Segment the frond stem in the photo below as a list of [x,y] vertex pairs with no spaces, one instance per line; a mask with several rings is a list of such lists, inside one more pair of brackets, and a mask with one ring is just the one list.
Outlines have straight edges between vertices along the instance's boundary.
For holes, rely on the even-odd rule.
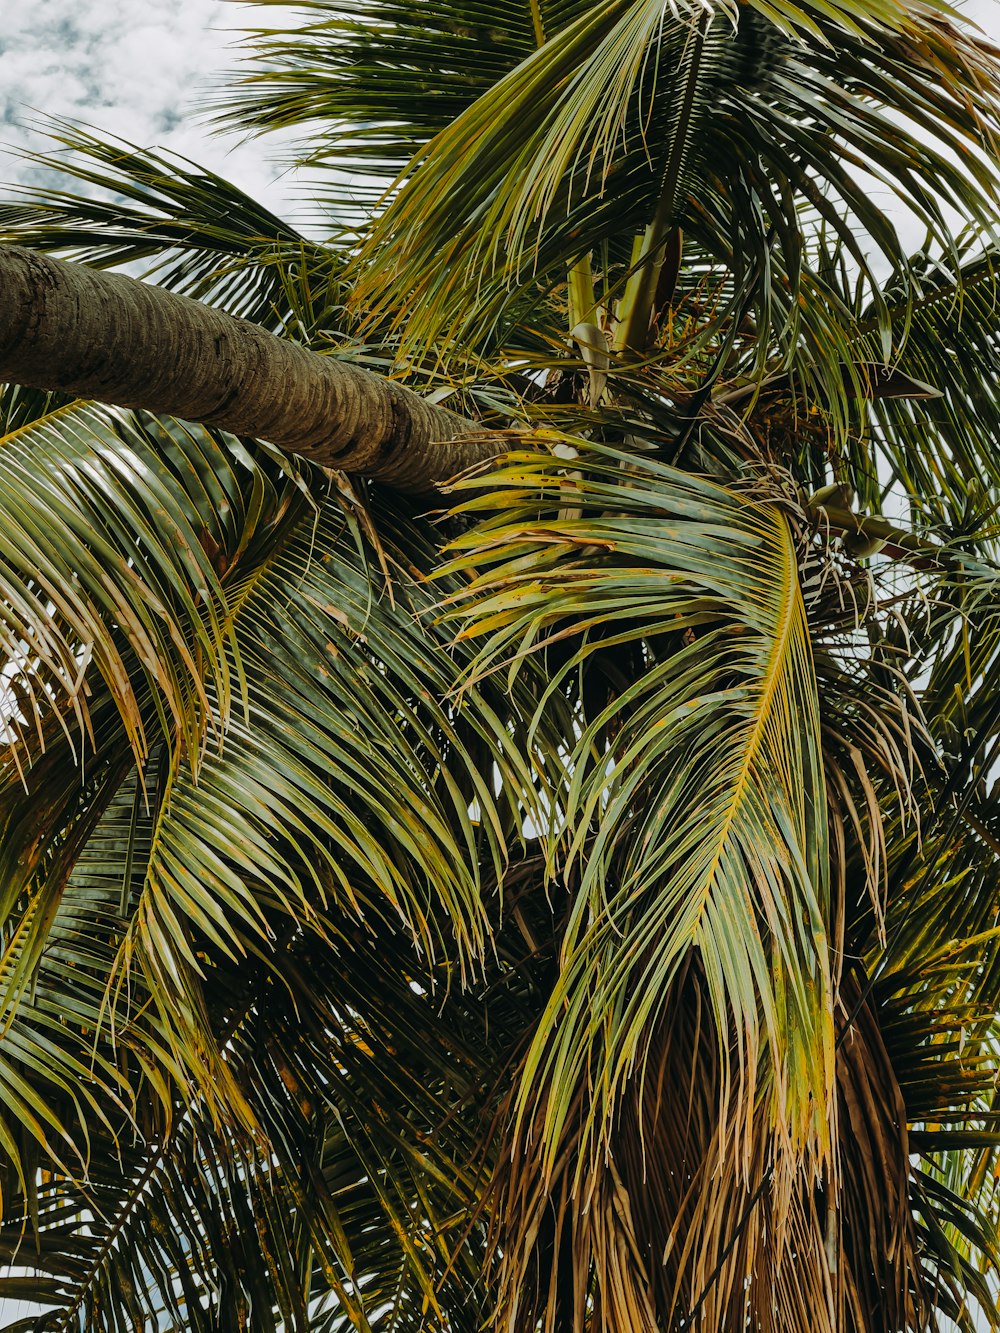
[[75,1317],[94,1281],[103,1268],[108,1257],[124,1227],[132,1216],[139,1200],[166,1155],[169,1137],[165,1134],[159,1146],[153,1153],[122,1203],[117,1216],[87,1270],[78,1284],[73,1302],[62,1312],[58,1329],[69,1333]]
[[591,251],[575,260],[568,270],[568,328],[571,332],[581,323],[593,322],[597,303],[591,260]]
[[670,239],[676,229],[675,220],[688,140],[694,118],[696,98],[707,35],[713,16],[707,11],[699,21],[690,38],[693,49],[664,172],[662,187],[654,216],[633,248],[631,267],[622,302],[615,346],[628,359],[640,359],[646,355],[660,271],[666,258]]
[[543,21],[540,8],[539,0],[529,0],[529,4],[536,43],[539,48],[544,45],[547,39],[545,34]]
[[925,539],[895,525],[880,515],[861,515],[846,507],[821,505],[807,506],[805,510],[807,517],[823,530],[838,534],[850,534],[879,545],[879,554],[912,565],[916,568],[969,569],[969,561],[962,554]]

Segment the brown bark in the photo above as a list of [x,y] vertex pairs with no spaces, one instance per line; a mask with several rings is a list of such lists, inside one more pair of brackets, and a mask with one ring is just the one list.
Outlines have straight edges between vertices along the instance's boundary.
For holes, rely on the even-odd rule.
[[374,478],[408,493],[423,494],[457,473],[504,451],[504,439],[476,429],[476,424],[432,404],[397,383],[279,338],[253,324],[131,278],[71,264],[19,247],[0,244],[0,381],[69,393],[102,402],[157,411],[260,438],[325,465]]

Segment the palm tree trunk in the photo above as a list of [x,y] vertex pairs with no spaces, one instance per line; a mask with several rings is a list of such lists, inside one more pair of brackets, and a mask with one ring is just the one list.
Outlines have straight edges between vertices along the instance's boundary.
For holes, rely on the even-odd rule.
[[505,447],[503,437],[479,430],[472,422],[433,405],[397,383],[277,337],[251,323],[135,279],[64,262],[18,247],[3,244],[0,248],[0,380],[69,393],[107,403],[161,412],[266,440],[325,465],[377,479],[404,492],[423,494],[462,470],[500,454]]

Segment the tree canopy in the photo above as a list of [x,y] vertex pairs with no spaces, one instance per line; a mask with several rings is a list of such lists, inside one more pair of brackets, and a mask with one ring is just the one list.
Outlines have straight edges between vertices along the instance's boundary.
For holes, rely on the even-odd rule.
[[42,161],[71,180],[0,204],[0,412],[0,995],[0,1296],[34,1303],[4,1327],[21,1331],[601,1333],[605,1330],[808,1333],[1000,1329],[1000,791],[1000,546],[1000,51],[940,0],[258,0],[244,61],[209,110],[252,135],[295,127],[314,213],[293,226],[196,164],[59,123]]

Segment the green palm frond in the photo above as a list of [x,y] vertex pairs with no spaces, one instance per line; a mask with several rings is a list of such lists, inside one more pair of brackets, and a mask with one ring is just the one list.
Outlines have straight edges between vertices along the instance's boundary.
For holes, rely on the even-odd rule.
[[[441,132],[419,159],[420,165],[380,223],[372,244],[376,248],[391,235],[396,254],[386,280],[419,297],[409,320],[440,310],[432,329],[442,334],[455,313],[456,292],[468,289],[472,268],[488,280],[486,318],[496,315],[498,303],[545,243],[534,222],[551,214],[559,230],[545,257],[547,266],[580,256],[611,234],[645,221],[637,210],[636,193],[616,181],[611,203],[600,202],[619,156],[629,154],[622,169],[627,182],[638,175],[638,209],[653,199],[657,166],[646,143],[647,132],[663,145],[666,126],[642,126],[652,113],[652,103],[633,109],[648,64],[650,85],[658,87],[672,67],[678,68],[669,89],[660,94],[657,106],[685,106],[684,82],[691,79],[695,118],[690,110],[674,123],[675,139],[656,151],[671,179],[667,189],[673,202],[689,155],[687,137],[701,120],[708,101],[704,68],[716,63],[726,20],[709,23],[701,10],[701,36],[686,10],[667,15],[659,3],[619,3],[592,7],[526,59]],[[373,266],[371,246],[364,268],[362,300],[377,295],[381,269]],[[578,212],[589,216],[586,236],[575,230]],[[475,174],[467,171],[470,150],[478,166]],[[499,270],[498,280],[489,281],[490,270]],[[608,230],[598,231],[602,214]],[[706,51],[707,32],[715,39]]]
[[281,332],[290,325],[300,337],[302,320],[295,320],[304,292],[309,291],[314,312],[306,324],[310,335],[318,325],[335,323],[343,299],[336,251],[312,241],[219,175],[168,152],[146,149],[54,119],[41,122],[55,147],[48,152],[27,154],[27,162],[81,182],[81,192],[23,187],[21,202],[0,204],[0,240],[70,255],[98,268],[132,264],[167,289],[218,305],[230,313]]
[[[914,776],[913,792],[921,812],[920,822],[887,819],[887,889],[884,922],[857,893],[847,904],[847,935],[864,964],[855,965],[856,980],[844,990],[852,1031],[845,1036],[845,1048],[875,1022],[886,1061],[884,1074],[874,1078],[871,1054],[864,1055],[873,1097],[884,1097],[890,1081],[898,1088],[897,1122],[905,1110],[908,1150],[919,1163],[907,1183],[925,1292],[933,1292],[937,1308],[970,1333],[996,1314],[993,1289],[1000,1251],[991,1200],[993,1167],[1000,1142],[995,1090],[998,1053],[995,1030],[996,1005],[1000,1001],[995,884],[1000,831],[990,773],[996,754],[995,738],[980,727],[996,704],[988,684],[970,692],[970,713],[958,735],[950,713],[955,699],[921,690],[925,735],[945,737],[945,763],[933,758],[933,749],[924,742],[925,762]],[[915,613],[909,621],[911,634],[935,655],[937,625]],[[847,882],[862,872],[856,852]],[[924,592],[932,606],[934,593],[929,585]]]
[[974,539],[979,549],[995,550],[995,518],[988,495],[998,479],[995,440],[1000,420],[1000,401],[996,388],[1000,359],[1000,279],[995,248],[982,249],[970,235],[956,255],[915,263],[911,285],[913,311],[899,339],[895,364],[906,373],[929,380],[942,395],[926,405],[885,398],[872,407],[879,428],[876,448],[892,469],[893,484],[910,505],[914,520],[947,538],[960,541]]
[[[496,1145],[488,1130],[513,1049],[532,1021],[534,988],[523,975],[524,945],[516,929],[500,928],[488,983],[479,994],[453,992],[444,1007],[431,980],[401,933],[381,931],[377,943],[364,928],[343,920],[334,948],[313,936],[287,933],[266,957],[250,957],[235,965],[219,954],[210,972],[218,1030],[225,1033],[228,1076],[244,1091],[267,1145],[213,1124],[205,1104],[177,1105],[166,1125],[139,1116],[141,1131],[122,1132],[117,1148],[95,1131],[92,1169],[85,1180],[50,1171],[39,1181],[30,1219],[35,1238],[22,1246],[17,1209],[8,1205],[0,1252],[14,1270],[0,1280],[0,1296],[17,1297],[30,1281],[34,1298],[48,1309],[41,1328],[115,1330],[149,1318],[169,1329],[239,1327],[252,1307],[255,1328],[414,1329],[449,1328],[474,1332],[489,1308],[482,1284],[491,1271],[482,1207]],[[541,924],[537,903],[525,902],[523,920]],[[99,863],[86,851],[81,860],[92,883]]]
[[[602,453],[585,456],[583,481],[559,480],[551,464],[529,462],[493,481],[494,494],[472,504],[499,510],[456,546],[479,574],[461,608],[467,635],[483,641],[478,672],[509,663],[513,674],[526,653],[567,641],[565,660],[552,674],[551,692],[578,673],[597,675],[599,662],[635,660],[636,668],[599,677],[569,752],[562,821],[552,833],[552,873],[570,873],[579,862],[581,885],[562,944],[562,976],[541,1022],[525,1077],[522,1111],[537,1099],[536,1078],[552,1095],[544,1117],[547,1166],[555,1161],[569,1104],[582,1082],[594,1081],[593,1148],[580,1153],[583,1173],[609,1131],[625,1079],[640,1076],[650,1038],[679,969],[692,948],[700,956],[722,1049],[732,1049],[749,1111],[761,1076],[768,1119],[800,1147],[828,1144],[824,1110],[832,1076],[831,981],[827,963],[826,821],[814,677],[792,533],[780,511],[656,464]],[[582,506],[582,517],[560,520],[556,511],[565,504]]]
[[[252,133],[301,125],[305,141],[297,160],[376,177],[372,190],[376,196],[417,150],[526,57],[585,10],[589,0],[501,0],[497,3],[444,0],[428,5],[379,0],[373,3],[310,0],[294,6],[297,15],[287,25],[249,29],[245,41],[250,53],[250,70],[220,99],[219,124]],[[356,181],[338,193],[363,203],[366,190]],[[286,0],[264,0],[261,9],[280,12],[290,8]],[[311,131],[318,125],[337,127],[333,136],[327,127],[321,136]]]
[[[212,554],[224,544],[226,527],[237,519],[231,504],[238,494],[237,462],[218,475],[206,459],[206,431],[164,426],[86,404],[71,404],[32,422],[0,443],[0,508],[3,514],[0,575],[0,615],[10,691],[15,693],[20,732],[27,737],[53,713],[78,726],[82,743],[88,732],[88,699],[90,676],[99,676],[114,695],[137,756],[144,758],[157,731],[176,731],[190,763],[197,763],[214,719],[228,714],[234,680],[224,650],[228,634],[225,598]],[[146,691],[153,710],[139,701]]]
[[[65,1162],[68,1143],[85,1160],[88,1115],[80,1112],[98,1094],[127,1108],[135,1093],[114,1054],[118,1017],[110,994],[128,925],[134,876],[144,882],[151,842],[149,831],[165,764],[196,771],[206,746],[217,744],[235,698],[242,707],[239,663],[227,657],[226,557],[254,547],[281,516],[273,488],[242,447],[224,451],[207,431],[76,403],[58,410],[6,438],[0,451],[4,513],[3,606],[7,626],[4,743],[0,764],[0,861],[3,865],[5,1050],[22,1068],[4,1103],[4,1149],[16,1173],[28,1129],[45,1152]],[[150,1027],[146,993],[138,976],[130,978],[127,1017],[145,1037],[146,1069],[161,1092],[178,1071],[164,1054],[164,1035]],[[37,1114],[39,1100],[57,1088],[59,1136],[46,1133]],[[47,1093],[24,1078],[27,1067],[37,1070]],[[116,857],[118,883],[106,884]],[[63,1046],[66,1025],[78,1035]]]
[[[143,1114],[151,1125],[161,1121],[162,1062],[146,1059],[154,1077],[145,1087],[129,1073],[131,1040],[108,1025],[108,985],[127,920],[127,902],[141,883],[149,822],[124,729],[108,692],[94,709],[94,740],[100,756],[82,781],[63,733],[30,772],[26,794],[16,774],[5,773],[3,851],[7,897],[0,982],[3,1008],[2,1070],[0,1077],[0,1138],[2,1142],[5,1216],[19,1197],[27,1197],[30,1212],[36,1212],[37,1171],[86,1175],[109,1144],[131,1139],[137,1103],[143,1093],[152,1097]],[[147,997],[137,977],[131,996],[136,1011],[135,1036],[142,1034],[150,1054],[161,1045],[144,1012]],[[22,813],[25,800],[33,797],[36,809],[46,808],[46,826],[28,831]]]
[[27,388],[9,383],[0,389],[0,433],[5,437],[71,401],[67,395]]
[[[863,3],[859,0],[833,0],[829,3],[797,3],[793,0],[750,0],[752,7],[763,14],[791,37],[807,34],[825,39],[829,37],[831,23],[843,31],[859,36],[874,27],[892,32],[904,29],[912,17],[912,7],[903,0],[878,0],[874,3]],[[933,0],[927,7],[928,16],[952,17],[954,12],[949,4]]]
[[[946,245],[949,232],[938,199],[944,196],[989,227],[995,209],[996,181],[986,157],[968,172],[957,168],[945,150],[977,145],[996,132],[997,109],[988,84],[993,52],[932,14],[900,14],[895,28],[856,34],[823,19],[821,40],[790,42],[764,18],[744,8],[738,22],[721,11],[710,21],[700,4],[664,9],[658,0],[624,0],[591,8],[495,85],[414,158],[398,196],[377,224],[365,254],[358,300],[382,307],[392,291],[411,293],[410,334],[425,346],[439,337],[473,340],[490,332],[511,294],[529,283],[551,284],[560,268],[613,238],[628,247],[634,230],[655,225],[658,245],[666,228],[679,225],[710,246],[740,242],[747,264],[759,272],[774,238],[796,293],[804,234],[793,218],[796,197],[842,237],[863,272],[874,273],[854,235],[864,228],[893,265],[905,266],[893,225],[853,174],[862,165],[907,201]],[[896,126],[896,111],[936,124],[936,141],[919,140]],[[946,49],[953,75],[942,93],[918,91]]]
[[[492,681],[456,697],[469,654],[426,623],[433,601],[422,575],[435,561],[435,547],[419,524],[388,509],[358,510],[321,476],[287,475],[207,430],[76,405],[8,439],[0,456],[10,496],[4,597],[24,628],[9,687],[20,709],[5,757],[4,895],[18,959],[7,997],[15,1008],[40,957],[75,863],[133,761],[140,766],[144,850],[128,853],[140,887],[123,895],[118,939],[102,980],[108,996],[102,1029],[127,1031],[142,1007],[157,1034],[149,1050],[135,1055],[150,1077],[200,1091],[217,1115],[249,1116],[244,1098],[225,1071],[210,1012],[205,958],[265,956],[286,925],[327,939],[342,916],[408,932],[424,960],[454,967],[457,985],[482,968],[490,933],[482,896],[484,874],[497,879],[554,785],[555,750],[531,763],[525,737],[537,680],[512,695]],[[67,535],[27,546],[41,504],[62,506]],[[114,544],[135,544],[112,583]],[[22,481],[28,450],[34,464],[30,484]],[[62,602],[47,595],[65,584]]]
[[[1000,1267],[1000,1244],[993,1201],[995,1193],[994,1170],[1000,1139],[995,1093],[998,1048],[990,1006],[996,1004],[996,921],[984,932],[961,937],[978,887],[981,904],[984,896],[975,869],[962,874],[961,861],[977,861],[989,882],[996,874],[996,849],[981,845],[974,851],[964,836],[958,858],[942,857],[940,890],[932,894],[900,894],[900,911],[913,919],[911,928],[898,929],[902,916],[890,914],[887,928],[901,937],[883,964],[874,991],[888,1051],[910,1122],[909,1146],[921,1163],[912,1180],[912,1208],[920,1226],[924,1268],[940,1295],[939,1307],[969,1333],[980,1326],[968,1298],[995,1318],[994,1284]],[[956,915],[949,917],[944,897],[956,897]]]
[[[325,934],[331,915],[354,914],[383,928],[405,923],[426,959],[452,958],[463,972],[483,958],[488,933],[480,895],[482,866],[502,870],[536,780],[521,758],[509,702],[498,689],[454,708],[442,703],[459,678],[443,641],[423,633],[415,616],[428,608],[428,595],[405,576],[393,587],[374,575],[337,505],[321,514],[304,511],[288,539],[239,593],[234,631],[247,681],[246,715],[231,718],[221,745],[206,754],[196,777],[176,765],[170,774],[157,824],[156,841],[127,946],[174,1014],[188,1011],[198,990],[198,963],[186,938],[191,927],[230,955],[265,948],[274,911],[305,927]],[[398,574],[401,556],[382,531],[382,550]],[[493,796],[492,764],[503,774],[502,804]]]
[[[285,1315],[291,1327],[305,1327],[309,1289],[302,1284],[303,1266],[307,1282],[311,1249],[307,1230],[288,1219],[294,1196],[253,1149],[218,1138],[207,1120],[192,1114],[181,1119],[163,1142],[130,1145],[116,1154],[108,1143],[84,1186],[55,1176],[39,1188],[36,1243],[23,1252],[8,1239],[0,1247],[12,1275],[0,1278],[0,1293],[12,1300],[29,1291],[32,1301],[44,1308],[35,1326],[50,1333],[99,1328],[111,1333],[152,1323],[162,1327],[197,1331],[244,1326],[252,1307],[256,1327],[278,1329]],[[206,1271],[206,1256],[212,1255],[211,1272]],[[281,1270],[271,1257],[280,1255]]]

